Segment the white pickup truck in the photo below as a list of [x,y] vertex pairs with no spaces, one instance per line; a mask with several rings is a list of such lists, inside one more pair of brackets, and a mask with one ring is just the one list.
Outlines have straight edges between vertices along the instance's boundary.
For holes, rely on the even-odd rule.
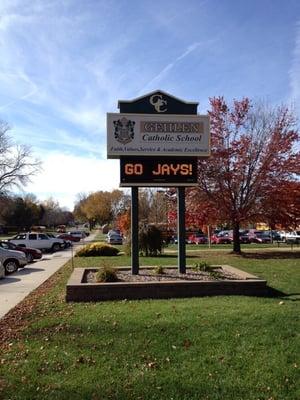
[[287,243],[293,243],[300,244],[300,231],[294,231],[286,233],[284,238]]
[[65,248],[65,241],[61,239],[49,237],[48,235],[43,233],[28,232],[26,233],[21,233],[10,239],[9,241],[19,246],[30,247],[38,249],[57,251],[61,249]]

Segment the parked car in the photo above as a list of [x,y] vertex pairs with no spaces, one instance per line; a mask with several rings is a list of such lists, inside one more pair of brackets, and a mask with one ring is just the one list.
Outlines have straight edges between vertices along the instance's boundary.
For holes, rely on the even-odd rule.
[[111,236],[107,236],[107,240],[106,238],[108,244],[122,245],[123,243],[123,239],[121,235],[117,233],[113,234],[109,235]]
[[38,249],[27,247],[19,246],[14,244],[14,243],[7,241],[0,241],[0,246],[5,249],[10,250],[15,250],[24,252],[25,255],[28,263],[34,262],[33,261],[33,260],[42,258],[42,252]]
[[285,237],[285,241],[288,243],[294,243],[299,244],[300,242],[300,231],[294,231],[286,233]]
[[61,239],[73,242],[78,242],[80,241],[80,237],[75,236],[68,233],[63,233],[57,236],[57,237]]
[[83,239],[87,236],[85,232],[83,231],[70,231],[66,233],[69,233],[67,234],[74,236],[72,237],[76,237],[78,238],[80,239],[78,240]]
[[118,234],[116,235],[121,235],[121,231],[118,229],[112,229],[108,231],[107,236],[108,237],[112,235]]
[[233,240],[231,236],[229,235],[229,231],[222,231],[217,234],[215,234],[211,236],[211,244],[231,244]]
[[26,233],[22,233],[17,235],[9,240],[11,242],[19,246],[30,247],[42,250],[42,249],[56,251],[65,248],[65,244],[63,240],[55,237],[50,237],[44,233],[40,233],[28,232]]
[[255,230],[254,235],[251,240],[252,243],[271,243],[272,241],[271,236],[269,232],[270,231],[256,231]]
[[5,272],[4,265],[3,267],[1,260],[0,262],[0,279],[4,278],[5,274]]
[[[249,231],[244,229],[240,229],[239,231],[239,235],[240,243],[243,244],[247,244],[251,243],[251,241],[249,235]],[[232,241],[233,243],[233,230],[230,230],[228,234]]]
[[188,243],[193,244],[207,244],[208,242],[207,236],[206,236],[202,233],[194,233],[196,234],[189,235],[188,238]]
[[5,270],[5,274],[10,274],[16,271],[19,267],[23,267],[27,264],[27,260],[25,255],[24,252],[11,250],[3,249],[5,248],[0,247],[0,260],[3,265]]
[[58,225],[56,229],[57,233],[66,233],[66,225]]
[[62,239],[59,237],[61,235],[55,235],[51,233],[47,233],[47,236],[49,236],[49,238],[55,239],[57,238],[63,240],[63,244],[64,243],[62,247],[64,249],[68,248],[72,246],[72,242],[70,240]]

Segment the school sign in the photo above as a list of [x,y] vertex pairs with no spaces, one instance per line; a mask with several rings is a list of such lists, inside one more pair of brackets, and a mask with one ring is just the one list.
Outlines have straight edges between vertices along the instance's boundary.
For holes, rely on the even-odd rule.
[[107,113],[107,158],[119,158],[123,156],[148,156],[203,157],[211,155],[210,154],[209,116],[205,115],[171,115],[141,114]]

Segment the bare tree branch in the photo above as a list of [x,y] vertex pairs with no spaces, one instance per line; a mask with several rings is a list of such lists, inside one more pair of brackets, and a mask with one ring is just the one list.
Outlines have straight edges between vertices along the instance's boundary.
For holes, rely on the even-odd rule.
[[8,133],[10,128],[7,123],[0,121],[0,193],[4,193],[13,188],[14,187],[21,188],[27,184],[33,176],[41,170],[41,162],[38,160],[33,158],[30,147],[23,145],[18,145],[14,143]]

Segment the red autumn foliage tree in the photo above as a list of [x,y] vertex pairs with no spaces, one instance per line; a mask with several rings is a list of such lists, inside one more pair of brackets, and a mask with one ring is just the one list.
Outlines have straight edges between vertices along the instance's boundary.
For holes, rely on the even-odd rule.
[[284,181],[279,185],[270,189],[265,199],[262,199],[263,203],[262,205],[263,213],[261,220],[266,222],[270,227],[272,229],[279,225],[284,229],[296,229],[300,222],[300,182],[298,181],[290,182],[292,181]]
[[128,210],[123,213],[124,214],[119,214],[117,217],[116,224],[118,228],[123,233],[127,234],[130,230],[131,225],[131,221],[130,210]]
[[199,185],[198,192],[200,203],[204,199],[214,205],[220,219],[231,223],[233,230],[233,248],[234,252],[240,253],[239,231],[241,224],[256,220],[263,215],[265,215],[264,208],[266,201],[271,201],[275,188],[280,188],[284,181],[285,185],[296,183],[296,177],[300,172],[300,154],[295,149],[299,136],[294,115],[287,107],[269,108],[261,104],[252,105],[248,98],[233,102],[231,108],[222,97],[210,99],[211,111],[209,111],[211,128],[211,157],[204,159],[199,159],[198,178]]

